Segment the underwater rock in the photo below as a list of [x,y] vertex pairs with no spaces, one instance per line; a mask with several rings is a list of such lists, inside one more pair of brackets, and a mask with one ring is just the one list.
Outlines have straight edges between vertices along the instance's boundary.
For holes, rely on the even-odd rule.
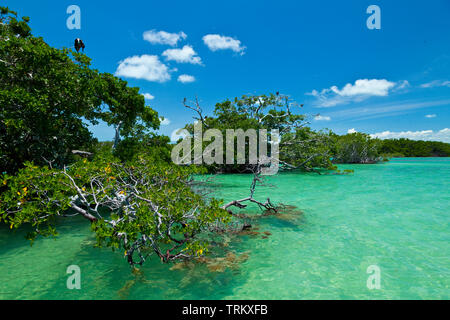
[[235,270],[239,269],[241,263],[245,262],[249,258],[249,254],[245,253],[238,255],[232,252],[228,252],[225,257],[219,257],[213,258],[206,262],[208,269],[212,272],[224,272],[228,269]]
[[[169,270],[173,271],[176,270],[190,269],[194,267],[194,264],[190,261],[182,261],[184,262],[179,262],[174,264]],[[198,258],[199,259],[203,257]]]
[[258,232],[256,231],[244,230],[246,231],[242,231],[238,233],[238,234],[242,236],[242,235],[257,236],[261,233]]
[[176,270],[181,270],[187,267],[185,265],[184,263],[177,263],[173,265],[169,270],[173,271]]
[[221,272],[221,273],[225,271],[226,267],[220,264],[210,264],[209,263],[208,268],[211,272]]
[[262,216],[265,217],[274,217],[281,220],[293,223],[298,220],[299,216],[303,215],[303,211],[302,211],[295,206],[289,205],[284,205],[282,204],[277,207],[277,212],[274,212],[270,210],[264,212]]

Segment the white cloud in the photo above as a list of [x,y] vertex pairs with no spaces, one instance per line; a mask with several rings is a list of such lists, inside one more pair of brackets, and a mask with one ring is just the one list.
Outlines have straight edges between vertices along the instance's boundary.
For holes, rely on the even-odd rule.
[[190,75],[184,74],[183,74],[178,77],[178,81],[182,83],[191,83],[195,81],[195,77]]
[[208,34],[203,37],[203,41],[208,48],[213,51],[224,50],[231,50],[242,55],[245,53],[246,47],[242,46],[240,41],[231,37],[214,34]]
[[392,82],[385,79],[358,79],[354,84],[348,83],[341,90],[336,86],[324,89],[319,92],[318,90],[314,90],[310,93],[306,93],[317,98],[317,107],[330,107],[351,102],[359,102],[374,96],[387,96],[392,89],[405,89],[409,84],[409,82],[405,80],[400,82]]
[[413,140],[436,141],[440,141],[450,143],[450,128],[446,128],[439,131],[428,130],[418,131],[411,131],[397,132],[385,131],[380,133],[376,133],[371,135],[372,138],[389,139],[407,138]]
[[372,104],[369,106],[355,107],[327,113],[331,118],[341,120],[346,119],[359,120],[363,120],[395,116],[409,113],[413,110],[442,106],[450,106],[450,99],[445,100],[423,101],[405,100],[407,101],[399,101],[381,104]]
[[163,52],[162,55],[165,56],[168,61],[175,61],[179,63],[186,63],[197,64],[201,65],[202,63],[201,59],[194,50],[192,46],[188,45],[186,45],[181,49],[169,49]]
[[394,89],[399,90],[404,89],[408,87],[410,87],[410,83],[406,80],[402,80],[404,81],[399,82],[396,88]]
[[340,90],[335,86],[331,87],[331,91],[341,96],[354,96],[358,95],[381,96],[387,96],[390,89],[395,86],[395,83],[388,81],[384,79],[378,80],[380,79],[370,79],[372,80],[364,79],[359,79],[361,80],[356,80],[354,85],[349,83],[344,86],[342,90]]
[[349,134],[357,133],[359,131],[354,130],[356,129],[354,128],[350,129],[346,132]]
[[450,87],[450,81],[439,80],[436,80],[420,85],[420,87],[425,88],[442,87]]
[[173,131],[171,135],[171,140],[172,142],[176,142],[180,139],[184,139],[186,137],[190,135],[188,131],[185,129],[177,129]]
[[330,121],[331,119],[332,118],[328,116],[324,116],[318,115],[314,118],[314,120],[319,121]]
[[178,42],[178,41],[183,40],[187,38],[187,36],[184,32],[174,33],[169,33],[165,31],[161,31],[152,30],[144,32],[143,36],[144,40],[145,40],[153,44],[164,44],[172,46],[176,46]]
[[146,100],[153,100],[155,97],[149,93],[144,93],[143,95]]
[[167,118],[162,119],[161,117],[160,119],[160,123],[163,127],[164,126],[170,125],[171,121]]
[[428,118],[435,118],[438,116],[435,114],[429,114],[424,117]]
[[168,67],[160,61],[158,56],[152,55],[144,55],[138,56],[129,57],[120,62],[115,74],[116,76],[121,77],[126,77],[130,78],[143,79],[148,81],[161,82],[165,82],[170,80],[171,78],[170,72]]

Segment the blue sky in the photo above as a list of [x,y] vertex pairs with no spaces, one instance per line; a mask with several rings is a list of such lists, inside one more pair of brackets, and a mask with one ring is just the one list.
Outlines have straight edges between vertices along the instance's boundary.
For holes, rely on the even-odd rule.
[[[404,136],[415,139],[450,141],[450,0],[410,1],[353,0],[349,1],[164,1],[6,0],[1,2],[22,15],[30,16],[33,32],[55,47],[71,47],[75,38],[82,38],[86,45],[86,52],[93,60],[93,66],[101,71],[118,74],[131,85],[140,87],[143,94],[148,93],[148,104],[169,120],[161,128],[161,132],[170,136],[173,131],[191,121],[193,113],[182,106],[183,97],[191,99],[198,95],[205,112],[211,112],[216,102],[246,94],[261,94],[279,91],[306,105],[301,112],[310,115],[311,126],[316,129],[329,128],[341,135],[350,131],[366,132],[384,138]],[[77,5],[81,10],[81,30],[69,30],[65,23],[69,16],[66,12],[69,5]],[[365,12],[370,5],[378,5],[381,10],[381,29],[368,30],[366,22],[370,15]],[[100,140],[112,140],[114,129],[101,125],[91,129]]]

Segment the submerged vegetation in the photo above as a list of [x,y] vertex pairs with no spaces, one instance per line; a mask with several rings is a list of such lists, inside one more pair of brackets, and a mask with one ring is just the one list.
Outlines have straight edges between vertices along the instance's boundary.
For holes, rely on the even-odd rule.
[[[170,156],[172,149],[169,138],[155,133],[161,123],[157,112],[145,104],[145,100],[137,88],[132,88],[124,81],[108,73],[102,73],[90,67],[90,60],[86,55],[69,50],[52,48],[41,38],[32,36],[27,17],[20,19],[16,13],[6,8],[0,8],[0,222],[14,230],[30,224],[34,229],[26,237],[33,242],[38,236],[55,236],[63,217],[80,216],[87,220],[96,236],[98,245],[122,251],[130,265],[142,264],[152,254],[164,262],[202,258],[209,250],[212,238],[226,234],[258,234],[252,227],[250,217],[234,212],[231,208],[244,208],[251,202],[262,208],[261,217],[272,215],[285,219],[301,214],[292,208],[271,203],[270,199],[260,201],[254,198],[255,188],[264,181],[260,173],[265,163],[247,165],[242,163],[180,166],[172,164]],[[221,132],[231,129],[278,129],[280,133],[280,163],[283,170],[300,170],[308,172],[338,172],[335,163],[375,163],[381,161],[383,155],[401,154],[407,156],[450,156],[450,145],[436,142],[415,142],[405,139],[380,141],[362,133],[339,136],[330,132],[309,129],[306,116],[297,113],[302,108],[288,97],[278,94],[245,96],[217,104],[211,117],[205,116],[198,102],[184,106],[196,112],[197,118],[206,128],[214,128]],[[199,183],[192,176],[206,172],[213,173],[249,172],[253,174],[249,196],[226,204],[220,200],[205,196],[195,188]],[[87,128],[87,122],[94,124],[103,121],[116,128],[116,139],[111,142],[98,142]],[[233,264],[247,257],[228,254],[226,260]],[[220,260],[207,260],[209,269],[221,269],[217,265]],[[193,125],[187,125],[186,129],[193,133]],[[267,232],[262,238],[270,236]]]

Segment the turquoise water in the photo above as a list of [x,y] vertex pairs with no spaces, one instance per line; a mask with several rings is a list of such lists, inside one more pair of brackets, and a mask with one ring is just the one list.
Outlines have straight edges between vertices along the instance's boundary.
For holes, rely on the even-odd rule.
[[[450,187],[450,158],[414,159],[394,159],[389,163],[373,165],[344,165],[341,169],[355,169],[355,174],[347,176],[320,176],[313,174],[284,173],[266,179],[272,186],[259,187],[255,196],[264,199],[268,194],[274,202],[297,206],[302,212],[281,217],[271,216],[253,220],[259,234],[230,238],[226,251],[235,253],[236,258],[216,260],[217,269],[205,264],[195,264],[184,267],[163,264],[154,260],[147,263],[140,274],[132,274],[121,252],[93,248],[94,239],[86,222],[80,219],[72,219],[59,227],[61,235],[56,239],[40,239],[31,249],[22,232],[12,233],[4,225],[0,229],[0,299],[450,299]],[[247,196],[251,178],[247,175],[219,176],[213,186],[217,196],[229,200]],[[66,270],[69,265],[78,265],[81,269],[82,289],[73,291],[66,288]],[[372,291],[367,288],[367,267],[376,264],[381,270],[381,289]],[[251,214],[260,212],[257,207],[251,206],[244,211]]]

